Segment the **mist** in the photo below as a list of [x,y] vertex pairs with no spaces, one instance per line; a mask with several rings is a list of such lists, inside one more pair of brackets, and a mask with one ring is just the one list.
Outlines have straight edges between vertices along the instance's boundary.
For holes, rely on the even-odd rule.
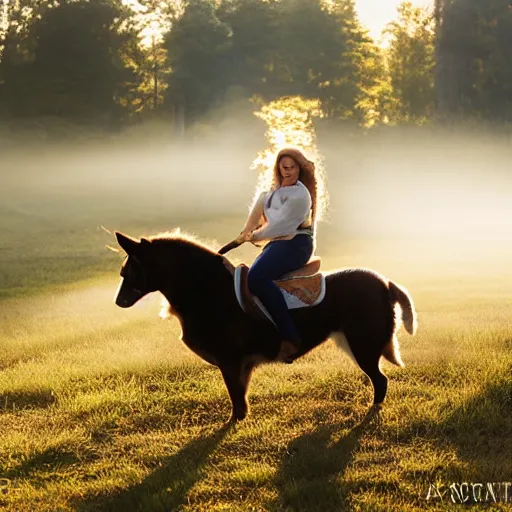
[[339,136],[337,148],[331,135],[320,148],[326,156],[331,192],[336,198],[331,206],[334,222],[340,222],[343,216],[347,219],[345,226],[355,233],[384,236],[435,237],[475,240],[481,238],[507,241],[512,233],[512,177],[510,170],[512,151],[510,141],[478,133],[468,134],[404,127],[353,139]]
[[[0,163],[2,233],[23,237],[25,228],[44,229],[57,233],[59,228],[79,228],[103,225],[112,228],[134,225],[148,228],[148,221],[154,220],[170,229],[191,221],[210,223],[219,218],[232,217],[243,226],[259,175],[250,167],[258,152],[265,149],[264,123],[241,117],[219,122],[219,129],[191,137],[178,137],[162,124],[147,125],[136,130],[79,145],[56,142],[23,146],[21,141],[4,151]],[[510,140],[483,133],[466,133],[416,128],[397,128],[381,129],[365,134],[319,124],[317,128],[317,142],[326,176],[330,203],[325,220],[319,224],[319,235],[336,237],[341,241],[346,238],[409,239],[425,247],[442,239],[446,251],[472,247],[473,254],[508,249],[512,235],[512,175],[509,168],[512,155]]]

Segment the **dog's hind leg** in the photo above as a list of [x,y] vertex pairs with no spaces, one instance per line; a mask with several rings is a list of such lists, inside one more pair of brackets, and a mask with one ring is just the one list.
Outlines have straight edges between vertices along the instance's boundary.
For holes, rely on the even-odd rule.
[[388,378],[381,372],[379,365],[379,360],[380,356],[359,358],[355,355],[356,360],[363,371],[370,379],[372,383],[374,391],[374,405],[381,404],[383,403],[387,393]]
[[379,366],[379,361],[381,356],[380,352],[368,349],[373,345],[363,338],[356,340],[352,338],[347,338],[354,358],[361,370],[368,376],[372,383],[374,391],[374,405],[383,403],[386,396],[388,379],[382,372]]

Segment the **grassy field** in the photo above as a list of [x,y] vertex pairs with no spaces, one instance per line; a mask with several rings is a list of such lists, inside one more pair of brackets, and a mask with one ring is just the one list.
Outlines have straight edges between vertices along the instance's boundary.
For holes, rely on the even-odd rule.
[[[371,267],[408,288],[419,312],[419,332],[412,338],[402,329],[399,336],[406,368],[401,370],[383,363],[390,379],[388,396],[379,421],[363,422],[373,396],[368,379],[330,341],[292,365],[268,365],[256,370],[250,391],[250,416],[242,423],[226,428],[231,406],[219,372],[191,353],[178,339],[180,328],[175,320],[159,320],[160,296],[151,296],[127,311],[116,307],[112,300],[117,285],[121,256],[103,249],[114,240],[98,227],[101,222],[134,235],[151,234],[180,225],[219,246],[238,232],[243,218],[218,217],[209,220],[173,220],[149,210],[137,220],[116,207],[78,208],[73,200],[58,207],[49,199],[36,207],[13,200],[2,205],[0,232],[0,509],[8,511],[284,511],[394,511],[509,510],[512,506],[512,487],[508,490],[509,504],[503,504],[503,490],[495,486],[497,503],[454,505],[450,499],[450,484],[512,482],[512,280],[510,252],[473,243],[464,247],[445,240],[345,238],[330,225],[322,226],[317,246],[326,270],[349,266]],[[253,259],[256,249],[247,246],[230,255],[234,262]]]

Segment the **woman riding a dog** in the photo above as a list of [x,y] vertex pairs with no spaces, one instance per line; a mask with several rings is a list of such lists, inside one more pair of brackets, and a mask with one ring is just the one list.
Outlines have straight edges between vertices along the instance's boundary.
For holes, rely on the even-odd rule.
[[315,249],[315,230],[318,196],[317,180],[314,163],[308,160],[300,150],[292,148],[285,148],[278,152],[273,170],[273,183],[271,189],[260,194],[254,201],[244,228],[238,238],[239,241],[268,242],[248,271],[248,286],[251,293],[260,299],[277,326],[282,338],[280,359],[291,363],[301,344],[301,336],[293,322],[284,298],[278,286],[273,282],[284,274],[301,268],[309,261]]

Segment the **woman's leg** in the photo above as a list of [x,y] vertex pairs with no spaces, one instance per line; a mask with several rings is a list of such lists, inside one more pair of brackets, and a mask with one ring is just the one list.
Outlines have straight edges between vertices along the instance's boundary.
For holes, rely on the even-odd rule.
[[250,268],[248,275],[248,282],[249,290],[260,299],[273,319],[284,340],[294,343],[300,343],[301,337],[291,318],[284,298],[278,286],[272,282],[284,274],[300,268],[305,265],[310,258],[313,251],[313,239],[307,235],[297,235],[293,239],[275,241],[266,246]]

